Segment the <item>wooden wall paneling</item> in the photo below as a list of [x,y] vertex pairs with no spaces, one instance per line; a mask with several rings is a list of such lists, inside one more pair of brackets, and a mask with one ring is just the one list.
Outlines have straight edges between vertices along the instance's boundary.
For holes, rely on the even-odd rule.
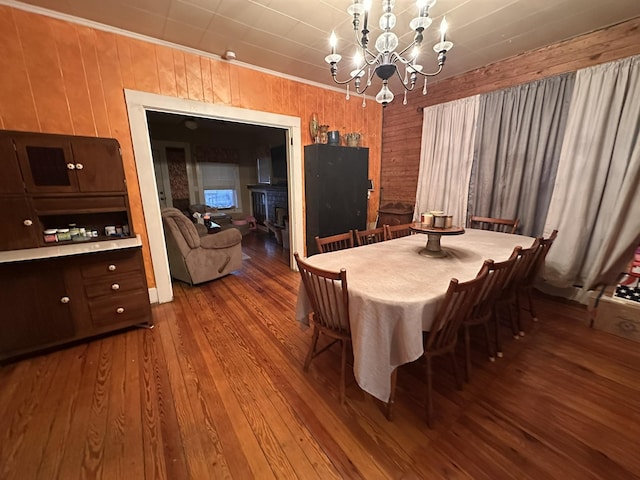
[[109,121],[111,137],[122,138],[130,135],[128,119],[128,114],[126,110],[126,105],[121,101],[124,95],[123,90],[123,83],[120,68],[117,43],[115,34],[106,32],[96,31],[96,48],[101,53],[98,57],[98,64],[101,72],[102,86]]
[[270,86],[273,77],[260,72],[237,66],[236,70],[238,77],[238,84],[241,101],[240,103],[243,108],[262,111],[273,111],[271,98],[269,96],[270,90]]
[[229,90],[230,95],[229,97],[231,105],[240,107],[244,108],[242,101],[240,78],[239,69],[237,66],[228,64],[228,75],[225,80],[228,82],[227,87]]
[[[170,49],[173,56],[175,76],[176,92],[177,97],[182,98],[189,98],[189,94],[187,80],[186,66],[185,62],[184,53],[178,50]],[[168,47],[162,47],[168,49]]]
[[283,79],[278,77],[272,77],[269,83],[269,94],[271,107],[273,112],[280,114],[284,114],[284,106],[283,108],[284,100],[283,83]]
[[[302,144],[295,147],[301,152],[303,145],[312,143],[308,123],[312,113],[317,113],[321,122],[344,133],[358,131],[363,134],[363,145],[370,148],[370,171],[379,169],[380,148],[375,143],[380,141],[381,109],[375,103],[365,110],[360,107],[360,99],[356,97],[347,103],[342,92],[332,91],[258,72],[223,61],[191,54],[186,57],[181,51],[7,7],[0,6],[0,38],[3,42],[3,54],[0,59],[3,70],[13,72],[0,78],[0,121],[3,128],[12,129],[116,137],[120,142],[132,213],[133,230],[141,235],[148,285],[154,286],[153,274],[123,91],[128,89],[224,104],[301,117]],[[47,112],[47,121],[41,125],[42,112]],[[44,75],[42,64],[48,66]]]
[[415,203],[415,190],[408,194],[410,172],[417,178],[420,150],[422,115],[412,116],[418,107],[424,107],[501,89],[580,69],[634,55],[640,54],[640,17],[598,31],[516,56],[461,75],[432,84],[426,97],[411,94],[407,107],[400,102],[395,102],[386,107],[383,123],[384,134],[381,173],[384,190],[383,201],[402,201],[406,203]]
[[157,66],[157,62],[155,52],[155,45],[135,39],[129,39],[129,49],[131,57],[132,67],[135,83],[134,89],[141,91],[160,94],[160,90]]
[[77,30],[87,82],[86,83],[90,100],[94,126],[94,135],[102,137],[109,137],[111,133],[106,106],[103,88],[103,82],[98,61],[98,54],[95,43],[95,30],[87,27],[78,26]]
[[308,85],[304,84],[300,85],[299,92],[301,102],[301,106],[299,114],[301,118],[302,141],[303,145],[308,145],[314,143],[314,140],[311,136],[310,127],[310,123],[313,113],[317,114],[319,125],[324,124],[323,114],[320,110],[320,106],[317,97]]
[[[0,45],[2,45],[2,52],[0,56],[0,71],[5,73],[0,76],[0,121],[3,129],[10,129],[30,131],[39,131],[40,127],[26,67],[20,40],[14,20],[14,15],[17,11],[8,7],[0,5]],[[10,76],[5,72],[11,72]]]
[[90,136],[95,135],[95,130],[90,99],[78,34],[75,26],[65,21],[51,20],[52,28],[59,59],[66,59],[60,62],[65,91],[72,124],[72,134]]
[[204,101],[203,78],[200,60],[201,57],[194,54],[184,52],[184,55],[186,71],[186,75],[188,95],[189,99],[200,101]]
[[176,78],[177,78],[175,65],[174,62],[174,53],[171,49],[158,45],[155,46],[160,93],[167,96],[177,97],[178,95]]
[[117,46],[118,50],[118,55],[120,63],[120,69],[124,88],[131,89],[135,89],[135,77],[133,71],[129,40],[127,37],[116,35]]
[[205,102],[210,103],[214,103],[214,98],[212,78],[210,60],[206,57],[199,57],[200,67],[202,76],[203,94],[203,98]]
[[72,131],[72,126],[60,64],[55,46],[55,39],[51,26],[51,19],[41,16],[35,16],[16,10],[14,16],[24,55],[24,60],[29,78],[41,131],[60,133]]
[[229,105],[232,103],[231,83],[230,70],[230,64],[220,61],[209,59],[212,79],[214,99],[214,103],[219,103]]

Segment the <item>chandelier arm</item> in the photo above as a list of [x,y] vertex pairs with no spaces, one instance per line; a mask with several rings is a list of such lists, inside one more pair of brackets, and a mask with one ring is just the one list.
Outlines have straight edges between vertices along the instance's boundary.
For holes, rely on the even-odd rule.
[[423,77],[430,77],[438,75],[443,69],[443,64],[440,64],[438,69],[436,71],[432,72],[427,72],[417,71],[415,72]]
[[375,54],[368,49],[367,47],[363,46],[363,45],[359,37],[359,32],[355,30],[354,34],[355,38],[355,43],[359,49],[361,49],[365,54],[365,55],[363,55],[365,61],[370,65],[374,64],[369,62],[366,58],[366,55],[370,55],[369,56],[373,58],[377,58],[380,54]]
[[411,87],[408,87],[404,82],[404,80],[401,75],[398,69],[396,69],[395,73],[398,78],[400,81],[400,83],[404,89],[404,90],[408,91],[412,91],[414,89],[415,85],[415,83],[412,84]]
[[404,60],[404,56],[403,58],[404,53],[413,47],[418,43],[415,40],[401,51],[397,53],[395,52],[394,52],[397,57],[405,64],[409,62],[408,60]]
[[[339,85],[345,85],[350,83],[356,79],[358,77],[354,76],[350,76],[348,79],[344,80],[338,80],[336,75],[332,76],[334,82]],[[371,74],[365,83],[365,85],[363,89],[358,89],[360,88],[356,86],[355,90],[357,94],[361,94],[365,92],[370,85],[371,84],[370,80],[371,80],[375,72],[372,72]]]

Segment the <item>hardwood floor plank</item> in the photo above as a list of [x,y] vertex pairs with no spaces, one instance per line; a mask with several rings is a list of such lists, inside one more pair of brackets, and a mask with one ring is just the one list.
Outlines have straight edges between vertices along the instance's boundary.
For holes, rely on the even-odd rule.
[[84,463],[85,446],[92,441],[87,427],[92,419],[92,407],[96,381],[100,365],[101,339],[89,343],[82,359],[80,375],[78,379],[78,390],[73,403],[69,405],[70,410],[69,425],[62,460],[59,467],[59,478],[77,478],[88,472]]
[[[137,348],[136,331],[130,331],[113,337],[113,359],[111,380],[109,386],[109,396],[106,435],[104,449],[104,465],[102,473],[102,478],[117,479],[140,478],[144,476],[143,453],[141,447],[142,434],[141,430],[140,389],[137,364],[130,359],[137,357]],[[118,375],[114,372],[124,372],[124,375]]]
[[[0,449],[0,478],[19,478],[22,474],[35,479],[40,463],[32,461],[32,453],[35,458],[41,459],[45,444],[39,441],[43,436],[46,441],[53,418],[48,407],[56,407],[55,403],[51,406],[49,394],[51,390],[55,390],[54,379],[59,379],[58,372],[58,364],[60,358],[46,358],[33,362],[34,374],[33,381],[23,385],[26,391],[17,391],[15,398],[16,402],[14,413],[7,418],[8,422],[0,422],[0,428],[11,435],[11,440],[3,440]],[[12,465],[23,466],[18,472],[9,473]]]
[[[270,478],[271,469],[244,413],[226,374],[225,369],[220,363],[215,355],[208,355],[201,371],[209,379],[202,384],[207,393],[208,404],[212,411],[214,421],[218,428],[217,432],[232,475],[236,478],[251,478],[260,475],[264,478]],[[180,301],[180,295],[178,287],[176,301]],[[204,338],[197,336],[198,342],[205,342]],[[217,337],[216,342],[221,341]],[[207,334],[206,330],[203,336]]]
[[47,409],[53,419],[48,437],[39,439],[44,445],[44,450],[42,454],[42,461],[39,467],[37,478],[44,480],[55,478],[60,478],[60,469],[67,447],[69,436],[73,421],[79,391],[77,387],[81,381],[87,356],[88,344],[83,344],[66,349],[60,352],[64,368],[58,369],[65,372],[65,379],[59,378],[53,382],[59,391],[58,402]]
[[[435,428],[425,425],[425,363],[419,360],[400,367],[394,421],[386,421],[383,404],[360,390],[349,370],[345,406],[339,404],[340,352],[335,347],[315,358],[308,373],[302,370],[312,332],[301,329],[294,317],[300,275],[288,267],[289,255],[270,237],[254,232],[243,237],[243,250],[250,257],[239,272],[195,287],[175,282],[173,303],[153,306],[154,328],[128,330],[42,355],[0,366],[0,478],[25,480],[90,478],[181,479],[319,478],[380,479],[516,479],[577,478],[583,479],[640,478],[637,433],[640,429],[640,350],[637,343],[588,328],[586,310],[581,306],[541,295],[535,297],[539,323],[523,313],[526,336],[515,342],[504,329],[504,358],[489,363],[482,336],[472,336],[472,380],[458,391],[447,359],[434,361]],[[456,358],[463,367],[461,347]]]
[[[185,456],[173,402],[172,390],[166,373],[167,368],[163,350],[155,336],[155,329],[144,332],[140,340],[140,350],[142,354],[141,365],[143,404],[144,411],[142,423],[143,427],[144,466],[145,478],[171,479],[175,478],[179,479],[188,478]],[[166,306],[161,304],[156,310],[158,317],[170,309]]]
[[157,328],[167,356],[167,364],[176,402],[177,415],[184,447],[190,454],[186,457],[190,478],[205,478],[209,473],[217,477],[230,477],[229,469],[222,451],[211,412],[203,395],[203,383],[210,382],[205,372],[196,372],[194,359],[203,354],[199,350],[189,348],[193,340],[190,336],[189,323],[177,321],[186,316],[192,316],[194,312],[190,310],[182,310],[181,314],[169,319],[163,326],[169,328]]
[[[265,453],[270,462],[276,462],[275,471],[287,471],[279,465],[291,465],[290,474],[303,478],[339,478],[333,469],[327,469],[328,459],[320,450],[312,437],[308,435],[305,427],[299,423],[299,419],[289,407],[287,399],[283,397],[279,388],[274,384],[268,371],[264,369],[256,351],[248,345],[238,350],[239,341],[247,340],[251,333],[244,335],[230,336],[226,342],[223,334],[231,332],[232,327],[228,318],[222,318],[218,329],[214,327],[207,337],[211,348],[218,355],[220,360],[224,358],[227,362],[226,367],[230,375],[241,374],[263,417],[279,419],[275,422],[268,422],[272,427],[273,442],[268,443],[272,447]],[[250,306],[240,298],[234,298],[236,304],[231,307],[237,312]],[[254,408],[253,406],[244,414],[249,415]],[[278,445],[277,451],[273,449],[273,445]],[[207,300],[201,296],[198,301]],[[253,312],[246,312],[248,316]]]

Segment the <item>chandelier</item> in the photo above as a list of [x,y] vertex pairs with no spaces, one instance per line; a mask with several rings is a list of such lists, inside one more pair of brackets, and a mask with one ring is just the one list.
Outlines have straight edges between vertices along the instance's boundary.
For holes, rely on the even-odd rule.
[[[395,0],[382,0],[382,13],[379,20],[379,25],[382,32],[375,41],[375,53],[369,50],[369,27],[368,20],[371,0],[355,0],[346,11],[353,16],[353,26],[355,35],[356,53],[355,57],[356,67],[346,80],[337,80],[337,65],[343,57],[336,52],[337,38],[333,31],[330,38],[331,54],[325,57],[325,61],[330,65],[332,77],[335,83],[346,86],[346,100],[350,98],[349,85],[353,82],[356,93],[363,95],[363,107],[366,106],[364,93],[371,84],[374,74],[382,80],[382,87],[374,99],[385,106],[393,100],[394,96],[389,87],[389,80],[396,74],[404,88],[404,97],[403,104],[407,104],[407,92],[413,90],[419,76],[424,78],[423,95],[427,94],[427,78],[438,74],[442,71],[446,58],[446,53],[453,47],[453,43],[446,40],[447,23],[443,17],[440,29],[440,40],[433,48],[437,55],[438,68],[433,72],[424,72],[418,60],[423,39],[423,32],[431,25],[432,20],[429,16],[429,10],[437,0],[417,0],[418,15],[410,21],[409,26],[415,33],[413,42],[397,53],[398,43],[398,36],[392,31],[396,23],[396,18],[393,12]],[[404,79],[400,71],[404,67]],[[362,17],[362,29],[359,30]]]

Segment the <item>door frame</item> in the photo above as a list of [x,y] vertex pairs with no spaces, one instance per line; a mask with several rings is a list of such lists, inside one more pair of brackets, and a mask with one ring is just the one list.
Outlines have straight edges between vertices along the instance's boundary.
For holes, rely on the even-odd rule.
[[281,128],[285,130],[287,147],[288,189],[291,243],[289,263],[293,269],[293,252],[304,252],[303,209],[303,185],[301,135],[301,122],[299,117],[245,109],[226,105],[209,103],[125,89],[125,99],[129,118],[134,156],[141,196],[144,217],[156,286],[149,293],[152,302],[164,303],[173,300],[171,280],[157,192],[151,150],[151,140],[146,115],[148,110],[181,115],[188,115],[219,120]]

